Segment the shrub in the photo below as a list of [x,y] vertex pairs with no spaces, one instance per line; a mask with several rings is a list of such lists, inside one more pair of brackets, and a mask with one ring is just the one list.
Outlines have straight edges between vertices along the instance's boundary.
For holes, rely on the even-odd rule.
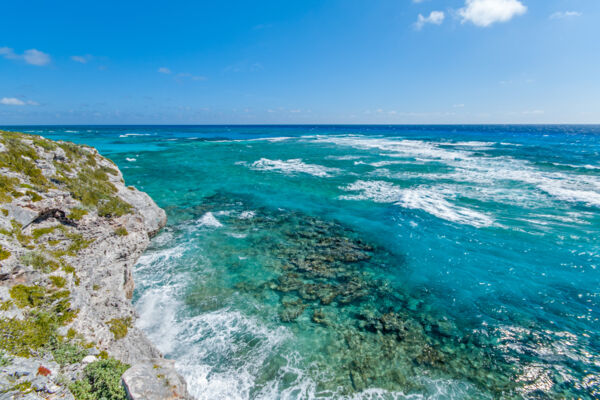
[[124,236],[128,235],[128,232],[126,228],[121,226],[115,230],[115,234],[119,236]]
[[131,325],[132,320],[130,316],[126,318],[114,318],[107,322],[110,328],[109,328],[112,333],[117,340],[124,338],[128,334],[128,329]]
[[46,259],[41,253],[35,252],[29,252],[21,257],[21,261],[23,264],[32,266],[35,269],[47,273],[54,271],[60,266],[54,261]]
[[73,208],[68,216],[69,219],[74,220],[79,220],[88,213],[87,210],[80,208]]
[[131,211],[132,206],[128,203],[124,201],[117,197],[112,197],[111,199],[105,202],[98,207],[98,215],[105,217],[119,217],[128,213]]
[[66,283],[66,279],[64,277],[58,276],[50,276],[49,278],[55,287],[60,288],[64,287]]
[[83,379],[75,382],[68,387],[77,400],[126,400],[126,393],[121,384],[121,376],[130,366],[112,358],[109,359],[96,361],[87,365],[84,369],[84,374]]
[[76,344],[62,341],[56,341],[51,352],[56,362],[63,366],[70,364],[79,363],[87,354],[87,350]]
[[39,286],[27,286],[20,284],[12,287],[9,292],[13,300],[18,307],[36,307],[42,304],[44,300],[46,293],[45,289]]
[[0,244],[0,261],[4,260],[10,257],[11,253],[7,250],[5,250]]

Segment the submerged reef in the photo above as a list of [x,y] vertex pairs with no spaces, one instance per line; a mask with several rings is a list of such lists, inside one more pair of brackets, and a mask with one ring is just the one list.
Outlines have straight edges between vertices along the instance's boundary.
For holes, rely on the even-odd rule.
[[[301,336],[320,336],[313,341],[318,348],[306,362],[320,373],[315,391],[326,397],[349,396],[373,388],[406,393],[427,393],[431,380],[450,380],[467,383],[469,398],[546,398],[550,384],[553,392],[568,397],[575,392],[586,398],[586,386],[576,386],[563,376],[547,373],[553,369],[531,370],[532,362],[543,365],[525,346],[545,342],[543,337],[508,337],[501,326],[487,329],[475,329],[438,311],[427,288],[417,286],[404,286],[401,279],[404,260],[401,254],[391,254],[373,238],[369,238],[333,219],[309,215],[299,211],[260,206],[247,197],[221,192],[203,199],[201,206],[170,210],[173,215],[183,220],[206,221],[209,216],[218,216],[218,224],[227,227],[227,235],[237,235],[244,244],[244,258],[238,261],[213,256],[210,262],[230,270],[225,287],[217,289],[200,285],[191,288],[187,296],[188,305],[204,313],[222,307],[214,298],[236,292],[255,298],[257,304],[267,304],[271,317]],[[257,379],[257,387],[274,379],[283,361],[275,355],[265,361],[264,374]],[[392,267],[399,278],[397,282],[386,279]],[[220,236],[215,233],[203,240],[218,242]],[[253,210],[251,219],[247,217],[248,210]],[[257,272],[256,265],[260,265],[261,273]],[[325,370],[332,372],[324,378]]]
[[[110,160],[99,155],[95,149],[66,142],[55,142],[36,136],[0,130],[0,397],[15,399],[117,399],[188,398],[185,383],[159,352],[134,325],[136,314],[130,300],[133,292],[132,267],[151,239],[166,223],[166,215],[146,194],[125,186],[120,171]],[[141,394],[136,388],[158,386],[164,389],[154,395]],[[160,366],[161,375],[143,367],[149,363]],[[127,375],[130,368],[138,372]]]

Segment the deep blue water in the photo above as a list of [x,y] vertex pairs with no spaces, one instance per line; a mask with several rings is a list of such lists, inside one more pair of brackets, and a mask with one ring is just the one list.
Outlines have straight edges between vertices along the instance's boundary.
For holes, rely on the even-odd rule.
[[139,324],[168,356],[174,358],[196,396],[203,399],[260,398],[600,398],[600,126],[130,126],[70,127],[15,127],[5,128],[92,145],[119,165],[127,183],[147,192],[168,212],[169,225],[155,240],[136,268],[136,305],[141,317]]

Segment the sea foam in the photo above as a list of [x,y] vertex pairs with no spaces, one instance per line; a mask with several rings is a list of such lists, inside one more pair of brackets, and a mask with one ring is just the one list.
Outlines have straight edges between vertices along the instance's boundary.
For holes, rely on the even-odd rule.
[[315,164],[309,164],[305,163],[300,159],[278,160],[271,160],[266,158],[262,158],[256,161],[251,164],[251,168],[256,170],[271,171],[279,171],[286,174],[293,174],[302,173],[320,177],[330,177],[340,172],[340,169],[327,167]]

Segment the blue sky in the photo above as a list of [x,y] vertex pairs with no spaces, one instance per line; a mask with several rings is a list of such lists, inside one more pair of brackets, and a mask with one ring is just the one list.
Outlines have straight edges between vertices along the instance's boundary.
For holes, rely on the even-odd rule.
[[20,1],[4,1],[0,6],[0,124],[130,124],[379,123],[386,124],[439,123],[600,123],[600,0],[466,0],[210,1]]

